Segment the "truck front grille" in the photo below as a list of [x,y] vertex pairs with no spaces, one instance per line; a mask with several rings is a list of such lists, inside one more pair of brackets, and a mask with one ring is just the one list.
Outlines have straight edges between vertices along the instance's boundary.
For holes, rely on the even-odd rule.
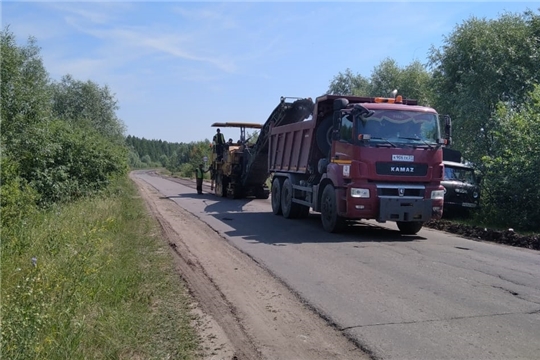
[[422,185],[409,185],[405,184],[399,185],[394,184],[390,185],[386,185],[379,184],[377,187],[377,195],[380,197],[405,197],[424,198],[425,192],[425,187]]

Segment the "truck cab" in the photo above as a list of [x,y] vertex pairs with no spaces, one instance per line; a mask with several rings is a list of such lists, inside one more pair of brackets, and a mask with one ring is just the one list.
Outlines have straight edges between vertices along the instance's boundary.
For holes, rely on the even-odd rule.
[[479,208],[480,204],[480,187],[478,178],[473,167],[460,162],[448,161],[443,161],[444,167],[444,177],[441,183],[444,188],[444,213],[449,215],[468,216],[471,210]]

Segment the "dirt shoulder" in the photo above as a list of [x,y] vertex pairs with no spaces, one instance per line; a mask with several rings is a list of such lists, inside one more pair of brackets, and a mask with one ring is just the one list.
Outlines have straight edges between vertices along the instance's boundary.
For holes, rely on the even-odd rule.
[[151,213],[161,225],[164,241],[167,241],[175,259],[178,273],[186,282],[197,304],[195,311],[200,315],[197,325],[203,341],[203,359],[311,359],[369,359],[370,357],[298,299],[287,287],[249,257],[237,249],[210,227],[169,199],[165,199],[152,187],[145,182],[132,176]]
[[526,235],[519,234],[510,229],[506,230],[495,230],[477,226],[469,225],[442,219],[428,222],[424,226],[431,228],[462,236],[473,240],[493,242],[506,245],[531,249],[536,250],[540,250],[540,235],[536,234]]

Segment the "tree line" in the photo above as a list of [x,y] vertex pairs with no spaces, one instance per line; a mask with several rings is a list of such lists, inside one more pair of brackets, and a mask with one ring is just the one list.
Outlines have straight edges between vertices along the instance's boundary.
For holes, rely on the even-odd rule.
[[507,13],[494,20],[480,19],[473,17],[456,26],[450,35],[444,37],[443,45],[439,48],[431,47],[427,64],[416,61],[401,68],[394,59],[387,58],[375,67],[369,77],[354,73],[348,68],[331,79],[328,92],[332,94],[374,96],[388,96],[395,88],[403,97],[417,99],[421,105],[432,106],[441,114],[449,114],[453,121],[453,148],[461,151],[465,159],[473,163],[482,175],[482,210],[477,214],[482,222],[537,232],[540,228],[540,189],[537,184],[540,173],[540,14],[528,10],[520,14]]
[[176,143],[153,139],[151,140],[128,135],[125,140],[129,150],[128,161],[131,168],[140,168],[163,167],[174,173],[179,173],[183,176],[190,178],[198,164],[202,163],[205,156],[210,159],[212,150],[210,141],[206,139],[202,141],[195,141],[188,143]]
[[[207,139],[200,141],[195,141],[188,143],[178,143],[152,139],[139,138],[131,135],[126,136],[126,143],[129,149],[128,160],[130,167],[138,169],[142,168],[163,167],[174,173],[178,172],[183,176],[190,177],[193,173],[198,164],[202,163],[205,156],[210,162],[212,150],[212,143]],[[257,130],[246,134],[247,142],[253,144],[257,141],[259,133]]]

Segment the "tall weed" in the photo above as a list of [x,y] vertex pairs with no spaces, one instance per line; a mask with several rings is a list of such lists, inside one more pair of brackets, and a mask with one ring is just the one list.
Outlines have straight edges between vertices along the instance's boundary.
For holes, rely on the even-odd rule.
[[132,184],[125,177],[112,184],[106,196],[90,198],[66,205],[58,205],[46,211],[39,212],[23,223],[2,229],[1,260],[2,347],[1,356],[6,359],[82,359],[93,358],[190,359],[197,350],[197,338],[190,326],[189,304],[183,285],[175,274],[170,254],[161,240],[154,220],[150,219]]

